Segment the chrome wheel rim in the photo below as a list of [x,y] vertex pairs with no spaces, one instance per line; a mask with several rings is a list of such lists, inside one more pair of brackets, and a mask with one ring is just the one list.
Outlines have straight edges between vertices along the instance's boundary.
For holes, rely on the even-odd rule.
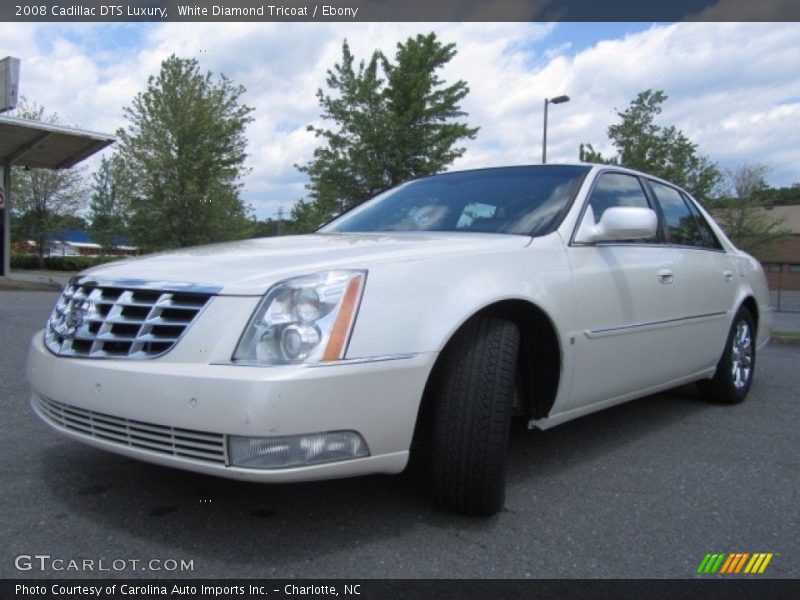
[[736,389],[742,389],[749,383],[752,372],[753,356],[753,351],[751,331],[748,323],[741,319],[736,326],[732,346],[732,352],[731,371],[733,384]]

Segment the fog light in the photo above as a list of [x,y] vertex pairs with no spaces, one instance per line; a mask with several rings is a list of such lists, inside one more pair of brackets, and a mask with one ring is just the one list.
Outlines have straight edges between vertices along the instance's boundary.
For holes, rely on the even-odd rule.
[[360,434],[354,431],[339,431],[287,436],[261,438],[253,437],[228,436],[228,451],[230,465],[238,467],[260,469],[276,469],[306,466],[369,456],[368,446]]

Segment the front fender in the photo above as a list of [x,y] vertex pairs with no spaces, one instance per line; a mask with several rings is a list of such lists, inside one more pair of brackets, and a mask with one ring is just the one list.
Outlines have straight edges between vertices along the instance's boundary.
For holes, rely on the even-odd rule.
[[363,298],[346,358],[354,358],[423,352],[438,352],[465,321],[485,307],[503,300],[522,300],[534,304],[548,315],[560,336],[567,334],[574,319],[574,295],[570,268],[563,243],[558,233],[535,239],[526,247],[419,259],[371,268]]

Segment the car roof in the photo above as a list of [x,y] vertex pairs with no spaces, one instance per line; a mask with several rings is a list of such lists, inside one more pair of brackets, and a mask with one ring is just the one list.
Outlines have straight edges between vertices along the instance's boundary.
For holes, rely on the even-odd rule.
[[511,169],[516,169],[544,167],[550,168],[555,167],[581,167],[589,169],[587,172],[594,172],[607,171],[622,172],[644,177],[679,189],[690,196],[692,195],[679,185],[646,172],[615,164],[581,162],[579,161],[565,162],[538,164],[503,165],[488,167],[448,171],[409,180],[405,183],[412,181],[418,181],[430,178],[489,171],[495,171]]

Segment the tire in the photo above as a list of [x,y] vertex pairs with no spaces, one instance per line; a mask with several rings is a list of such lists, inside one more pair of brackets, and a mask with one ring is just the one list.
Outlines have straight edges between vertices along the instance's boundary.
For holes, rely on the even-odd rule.
[[751,386],[756,362],[755,336],[756,330],[752,316],[747,308],[742,307],[737,314],[731,327],[722,356],[712,379],[698,382],[698,387],[703,395],[716,402],[724,404],[734,404],[742,402],[746,397]]
[[474,516],[490,516],[502,508],[505,498],[505,477],[510,421],[517,377],[517,360],[520,336],[518,328],[513,323],[499,318],[478,317],[456,334],[443,355],[434,399],[431,468],[433,499],[438,506],[453,511]]

